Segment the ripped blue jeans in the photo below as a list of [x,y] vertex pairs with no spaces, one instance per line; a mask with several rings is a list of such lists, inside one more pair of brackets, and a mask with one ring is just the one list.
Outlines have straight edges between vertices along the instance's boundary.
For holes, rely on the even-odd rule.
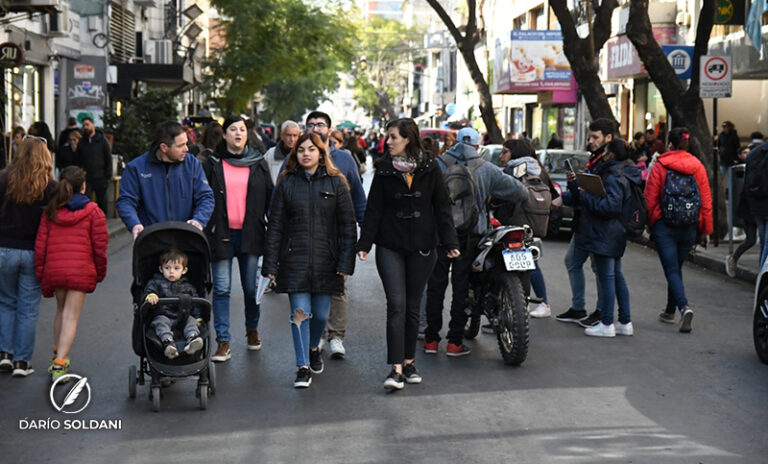
[[309,348],[318,346],[327,322],[330,309],[331,294],[307,293],[290,293],[289,297],[291,312],[290,320],[296,357],[296,366],[309,366]]

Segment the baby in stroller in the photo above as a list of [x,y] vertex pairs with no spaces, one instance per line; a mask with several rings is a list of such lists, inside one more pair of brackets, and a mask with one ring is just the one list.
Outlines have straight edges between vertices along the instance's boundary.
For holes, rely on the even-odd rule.
[[183,332],[186,342],[184,349],[185,353],[192,355],[201,349],[204,344],[198,327],[200,319],[199,309],[194,306],[190,312],[183,312],[180,305],[158,305],[159,298],[171,298],[186,295],[193,297],[197,296],[196,288],[183,276],[187,273],[188,257],[184,252],[177,249],[171,248],[161,254],[159,270],[146,285],[144,291],[144,301],[154,306],[149,312],[150,326],[162,343],[164,356],[169,359],[174,359],[180,355],[174,343],[173,330],[183,328]]

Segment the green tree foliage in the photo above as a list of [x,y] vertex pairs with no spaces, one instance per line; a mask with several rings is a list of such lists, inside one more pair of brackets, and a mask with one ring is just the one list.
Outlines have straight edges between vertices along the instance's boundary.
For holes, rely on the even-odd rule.
[[[414,29],[408,28],[398,21],[375,17],[359,29],[359,56],[353,74],[354,78],[353,91],[357,103],[375,118],[384,118],[387,112],[392,117],[397,116],[394,103],[401,94],[401,89],[406,87],[408,74],[414,64],[409,61],[409,50],[422,39],[423,35]],[[419,58],[411,56],[411,61]],[[360,60],[365,56],[365,61]]]
[[104,119],[106,130],[114,134],[113,153],[122,155],[127,162],[147,151],[154,137],[154,131],[158,124],[165,121],[177,119],[174,97],[167,91],[155,89],[150,89],[141,96],[127,100],[123,102],[120,116],[113,112],[105,112]]
[[337,63],[332,59],[321,57],[318,61],[318,68],[308,75],[295,77],[291,79],[274,81],[268,84],[262,91],[262,109],[259,117],[265,121],[273,121],[279,124],[286,120],[298,121],[307,110],[316,108],[327,93],[338,87],[338,80]]
[[221,13],[223,19],[219,27],[226,41],[225,45],[212,53],[212,57],[207,63],[209,71],[203,86],[225,113],[242,112],[256,93],[267,90],[273,111],[278,102],[270,96],[281,94],[288,88],[302,86],[301,94],[291,94],[298,99],[287,104],[294,106],[310,105],[316,102],[314,95],[336,87],[336,80],[331,81],[328,77],[344,69],[352,60],[354,30],[351,22],[347,20],[338,1],[316,2],[293,0],[212,0],[211,4]]

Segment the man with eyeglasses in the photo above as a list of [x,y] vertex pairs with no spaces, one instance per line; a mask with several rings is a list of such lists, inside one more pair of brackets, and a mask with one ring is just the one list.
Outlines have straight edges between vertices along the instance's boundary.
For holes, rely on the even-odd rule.
[[[366,199],[357,165],[350,154],[336,147],[330,139],[331,125],[331,119],[328,114],[318,111],[313,111],[307,117],[305,121],[307,131],[311,131],[319,135],[325,143],[334,164],[347,179],[348,181],[358,224],[362,223],[366,205]],[[327,326],[327,336],[322,337],[321,346],[324,340],[328,339],[331,357],[337,359],[343,358],[346,353],[343,342],[347,325],[348,313],[348,301],[346,285],[343,296],[333,296]]]
[[84,117],[83,122],[83,136],[78,145],[74,156],[79,166],[86,171],[86,196],[90,197],[93,191],[95,195],[97,204],[106,214],[107,208],[107,202],[106,195],[109,183],[112,177],[112,164],[111,147],[101,130],[96,128],[92,117]]

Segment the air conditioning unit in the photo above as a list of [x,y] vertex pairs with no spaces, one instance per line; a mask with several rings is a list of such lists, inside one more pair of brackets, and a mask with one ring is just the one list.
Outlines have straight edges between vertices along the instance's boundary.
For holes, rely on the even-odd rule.
[[47,36],[52,37],[61,37],[68,36],[70,31],[69,16],[69,8],[68,4],[61,4],[61,10],[48,14],[47,31]]
[[171,40],[144,40],[144,62],[154,64],[173,64],[173,49]]

